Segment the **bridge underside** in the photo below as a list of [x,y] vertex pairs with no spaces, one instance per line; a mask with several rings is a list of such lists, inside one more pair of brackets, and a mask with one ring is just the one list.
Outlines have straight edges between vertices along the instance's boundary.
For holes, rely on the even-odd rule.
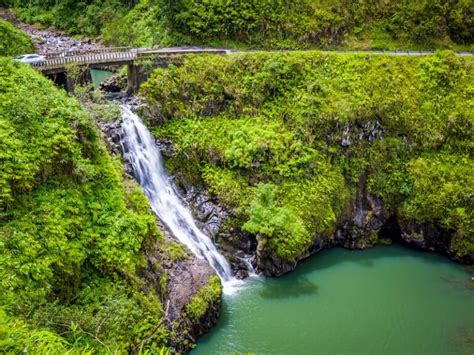
[[42,74],[49,78],[58,86],[63,88],[69,92],[73,92],[74,90],[75,83],[90,83],[92,80],[90,69],[107,69],[111,67],[120,67],[124,65],[128,66],[127,74],[128,80],[128,91],[135,92],[138,88],[139,84],[138,75],[139,70],[133,61],[125,62],[122,61],[118,62],[95,63],[91,65],[83,64],[77,66],[83,68],[84,70],[80,72],[79,77],[72,78],[68,73],[67,68],[60,68],[41,70]]

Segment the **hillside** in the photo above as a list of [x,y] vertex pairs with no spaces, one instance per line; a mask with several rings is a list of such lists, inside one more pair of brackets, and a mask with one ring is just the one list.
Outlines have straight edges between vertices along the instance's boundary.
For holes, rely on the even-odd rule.
[[151,121],[157,136],[172,142],[173,149],[167,165],[175,174],[195,184],[201,181],[234,215],[228,222],[229,230],[243,230],[258,235],[257,264],[262,272],[272,275],[293,269],[295,260],[330,245],[362,248],[386,242],[389,237],[401,238],[409,244],[445,253],[458,260],[471,263],[474,254],[472,144],[474,121],[472,105],[473,62],[446,52],[421,58],[374,55],[324,54],[316,52],[261,53],[220,57],[196,57],[184,61],[181,66],[158,69],[142,89],[153,111],[158,113]]
[[408,0],[404,1],[388,0],[361,0],[356,2],[345,0],[306,0],[295,2],[283,0],[250,0],[242,1],[212,0],[183,0],[179,1],[155,0],[126,1],[116,0],[81,2],[66,0],[52,2],[38,1],[7,0],[6,5],[15,8],[20,19],[27,22],[53,25],[77,35],[102,36],[108,44],[140,46],[197,44],[230,47],[244,47],[273,49],[294,48],[357,49],[424,49],[449,48],[471,50],[474,41],[473,0]]
[[21,54],[30,53],[34,52],[34,48],[32,39],[22,32],[16,28],[10,23],[1,19],[0,20],[0,56],[15,56]]
[[[175,349],[187,349],[186,334],[199,319],[187,323],[184,318],[166,319],[162,303],[168,299],[168,291],[180,284],[189,289],[188,294],[206,285],[207,279],[204,275],[210,268],[202,268],[202,278],[189,283],[172,277],[174,266],[183,263],[194,262],[180,246],[164,238],[149,207],[148,201],[136,182],[124,177],[121,161],[110,156],[90,115],[76,101],[32,69],[5,58],[0,58],[0,290],[0,349],[9,353],[19,353],[25,350],[35,353],[105,353],[122,353],[138,349],[155,353],[166,349],[172,344]],[[175,329],[181,320],[184,325],[179,335],[171,333],[170,321],[176,321]],[[192,300],[180,298],[181,308]],[[207,303],[202,303],[200,316],[205,313]],[[163,262],[168,266],[166,271],[162,269]]]

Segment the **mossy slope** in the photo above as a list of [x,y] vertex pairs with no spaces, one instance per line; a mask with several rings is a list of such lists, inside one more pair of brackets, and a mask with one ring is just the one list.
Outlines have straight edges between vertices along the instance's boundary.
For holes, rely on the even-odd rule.
[[81,2],[65,0],[51,2],[39,0],[7,0],[6,4],[15,8],[21,20],[31,23],[38,22],[64,29],[73,34],[100,35],[111,44],[138,46],[196,44],[232,47],[272,48],[332,48],[355,49],[429,49],[442,48],[473,49],[473,0],[407,0],[403,1],[393,0],[376,1],[372,0],[301,0],[297,1],[275,0],[249,0],[241,1],[219,0],[143,0],[137,1],[115,0]]
[[[362,191],[382,203],[381,219],[395,216],[401,224],[432,224],[451,233],[448,243],[452,254],[471,260],[474,249],[473,208],[473,112],[472,108],[473,76],[472,61],[447,52],[417,58],[380,55],[325,54],[316,52],[300,53],[262,53],[225,56],[200,56],[186,60],[182,66],[159,69],[143,87],[143,92],[164,125],[155,128],[156,136],[173,140],[176,155],[168,167],[199,175],[213,194],[234,211],[233,225],[259,235],[259,246],[291,262],[306,253],[317,236],[330,240],[341,225],[350,218],[370,221],[371,213],[359,216],[350,210]],[[365,238],[376,241],[380,225]]]
[[[186,348],[190,344],[178,344],[166,323],[161,300],[166,300],[166,276],[160,265],[161,256],[165,257],[168,249],[144,194],[134,181],[124,179],[122,163],[108,154],[101,137],[90,115],[82,109],[78,102],[29,67],[5,58],[0,59],[0,349],[8,353],[32,352],[37,353],[121,353],[139,351],[158,353],[171,343],[178,348]],[[148,250],[153,250],[153,264],[145,255]]]
[[32,39],[27,35],[22,32],[16,28],[10,23],[4,20],[0,19],[0,56],[14,56],[22,54],[30,53],[34,52],[34,47]]

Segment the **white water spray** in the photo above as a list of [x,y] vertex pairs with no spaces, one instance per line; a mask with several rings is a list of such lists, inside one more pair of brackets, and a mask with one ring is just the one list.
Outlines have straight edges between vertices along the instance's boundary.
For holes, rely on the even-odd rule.
[[167,174],[164,168],[160,152],[151,134],[138,116],[127,107],[122,105],[122,114],[123,118],[121,143],[125,159],[132,165],[134,175],[148,197],[152,209],[157,215],[168,227],[176,238],[190,249],[197,257],[207,260],[220,277],[223,284],[225,293],[231,293],[240,282],[233,275],[229,263],[218,251],[209,237],[204,234],[197,226],[189,210],[183,203],[176,191],[171,179]]

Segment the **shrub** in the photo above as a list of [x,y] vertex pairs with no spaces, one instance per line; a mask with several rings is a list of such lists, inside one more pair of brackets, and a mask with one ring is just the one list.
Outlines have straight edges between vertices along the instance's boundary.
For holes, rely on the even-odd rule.
[[16,56],[22,54],[30,53],[34,52],[34,46],[32,41],[30,37],[19,30],[7,21],[0,19],[0,56]]

